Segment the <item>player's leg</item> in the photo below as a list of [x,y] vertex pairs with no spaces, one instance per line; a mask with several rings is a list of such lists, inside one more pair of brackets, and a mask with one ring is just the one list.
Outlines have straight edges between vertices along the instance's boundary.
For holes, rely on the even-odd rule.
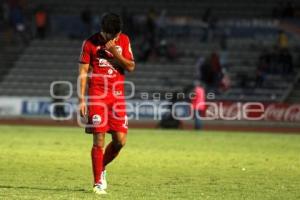
[[105,150],[105,152],[103,162],[103,168],[105,169],[106,166],[116,158],[123,147],[125,146],[126,142],[126,136],[127,134],[123,132],[112,132],[112,140],[107,146]]
[[93,191],[97,194],[106,194],[106,193],[101,182],[101,174],[103,170],[103,161],[105,141],[105,134],[107,131],[107,107],[105,103],[105,102],[98,101],[96,102],[89,103],[88,108],[88,125],[86,131],[88,133],[92,133],[93,135],[93,146],[91,151],[92,165],[93,172],[94,178],[94,186]]
[[110,132],[112,135],[112,140],[108,145],[106,148],[104,156],[104,160],[103,164],[104,168],[113,160],[116,158],[120,151],[124,146],[126,142],[126,138],[128,127],[128,119],[126,115],[126,111],[125,102],[116,102],[113,108],[113,112],[109,112],[108,114],[109,118],[109,123]]
[[106,172],[105,167],[116,158],[121,150],[124,146],[126,142],[126,133],[122,132],[112,132],[112,140],[107,146],[105,150],[105,152],[103,162],[103,170],[101,176],[101,182],[104,189],[106,189],[108,185],[107,182],[106,176]]
[[105,141],[105,134],[103,133],[98,133],[93,134],[93,146],[91,152],[92,164],[94,179],[94,184],[99,184],[100,182],[100,176],[103,169],[103,167],[101,163],[103,163],[103,156]]
[[126,142],[126,137],[128,126],[128,122],[126,114],[125,103],[121,102],[123,104],[115,104],[113,108],[108,113],[108,119],[109,117],[108,123],[109,131],[112,135],[112,140],[107,146],[105,150],[103,162],[103,171],[101,177],[103,184],[104,188],[107,188],[106,173],[105,167],[112,161],[116,158],[120,151],[124,146]]
[[105,134],[103,133],[96,133],[94,134],[93,135],[93,145],[91,153],[92,160],[92,164],[94,179],[94,184],[93,191],[97,194],[106,194],[105,189],[107,188],[104,188],[101,180],[101,176],[103,169],[103,151],[105,143]]

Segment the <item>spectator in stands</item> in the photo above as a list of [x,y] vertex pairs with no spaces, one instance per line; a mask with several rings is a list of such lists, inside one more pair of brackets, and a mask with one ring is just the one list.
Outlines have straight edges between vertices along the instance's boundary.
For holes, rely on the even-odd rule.
[[210,57],[206,57],[204,60],[200,60],[200,58],[197,63],[199,68],[200,76],[200,81],[202,81],[209,87],[213,86],[214,80],[214,76],[213,72],[211,68],[210,61]]
[[81,17],[81,20],[84,25],[84,37],[89,37],[87,36],[91,35],[92,31],[92,13],[89,7],[87,6],[86,8],[82,10],[80,17]]
[[36,34],[37,38],[41,39],[45,39],[47,30],[48,22],[48,12],[47,12],[45,7],[41,5],[37,8],[37,9],[35,13],[35,18]]
[[288,47],[288,37],[286,33],[282,30],[281,29],[278,33],[277,44],[280,50],[283,49],[287,49]]
[[214,82],[213,82],[216,87],[220,82],[222,75],[222,68],[220,60],[220,57],[218,53],[216,52],[218,51],[213,51],[215,52],[212,52],[210,59],[210,66],[213,74],[214,80]]
[[224,74],[225,70],[221,64],[220,56],[219,55],[217,51],[213,51],[210,56],[209,56],[204,59],[201,56],[198,60],[196,66],[197,69],[196,72],[197,79],[205,83],[208,89],[211,89],[215,91],[215,92],[227,90],[230,86],[230,80],[229,76],[225,73]]
[[20,44],[27,44],[28,42],[27,36],[26,33],[25,16],[24,18],[23,9],[19,1],[12,1],[10,5],[10,13],[9,11],[10,17],[10,22],[15,32],[16,38],[18,41],[19,39]]
[[206,97],[204,86],[199,81],[195,81],[194,86],[194,96],[192,100],[191,101],[191,108],[194,114],[194,123],[195,121],[194,128],[197,130],[201,129],[202,127],[201,117],[203,117],[205,113],[206,106],[205,105],[205,95]]

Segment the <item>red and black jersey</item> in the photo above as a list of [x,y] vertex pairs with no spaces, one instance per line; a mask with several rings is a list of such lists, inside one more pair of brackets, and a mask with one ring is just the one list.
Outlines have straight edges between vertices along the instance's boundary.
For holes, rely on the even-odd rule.
[[[100,95],[106,90],[109,97],[113,92],[118,93],[119,96],[124,95],[124,82],[125,78],[123,69],[113,64],[112,60],[113,56],[106,48],[104,39],[100,33],[96,33],[89,38],[83,42],[82,49],[79,60],[80,63],[90,64],[91,68],[91,72],[89,82],[89,95],[95,96]],[[127,35],[121,33],[116,41],[116,47],[120,54],[127,59],[134,60],[133,55],[131,49],[130,41]]]

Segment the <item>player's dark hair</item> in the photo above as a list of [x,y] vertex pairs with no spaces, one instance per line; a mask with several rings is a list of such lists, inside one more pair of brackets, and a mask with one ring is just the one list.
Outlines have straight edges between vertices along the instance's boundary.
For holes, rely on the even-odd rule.
[[114,35],[115,35],[120,32],[122,28],[122,24],[121,17],[118,15],[114,13],[106,13],[108,14],[104,14],[103,18],[102,16],[101,26],[101,30],[106,33],[108,33]]

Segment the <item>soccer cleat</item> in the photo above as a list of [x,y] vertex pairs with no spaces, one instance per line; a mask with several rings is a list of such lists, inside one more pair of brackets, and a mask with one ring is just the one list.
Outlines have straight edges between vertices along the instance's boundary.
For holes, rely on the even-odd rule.
[[102,184],[95,184],[93,188],[93,192],[99,195],[106,194],[108,193],[103,189],[103,188]]
[[107,185],[106,174],[106,170],[102,171],[100,179],[101,180],[101,184],[103,189],[107,189]]

